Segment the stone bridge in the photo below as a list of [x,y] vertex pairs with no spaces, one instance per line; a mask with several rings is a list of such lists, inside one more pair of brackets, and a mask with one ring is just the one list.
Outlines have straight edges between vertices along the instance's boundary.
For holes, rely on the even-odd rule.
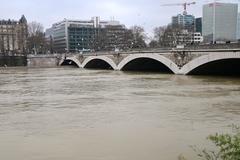
[[240,74],[240,49],[217,49],[213,50],[181,50],[159,51],[123,52],[115,53],[117,52],[100,53],[72,54],[65,54],[58,58],[57,65],[72,65],[80,68],[99,69],[106,69],[128,71],[155,71],[168,73],[188,75],[189,74]]

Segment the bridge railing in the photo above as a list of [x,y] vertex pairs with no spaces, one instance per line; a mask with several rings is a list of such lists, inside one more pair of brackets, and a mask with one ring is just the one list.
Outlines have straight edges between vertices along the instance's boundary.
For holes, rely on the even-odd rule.
[[117,52],[113,51],[99,52],[91,52],[82,54],[80,53],[64,53],[46,54],[39,54],[35,55],[31,54],[26,56],[31,57],[62,57],[77,56],[75,55],[87,57],[88,56],[98,56],[115,55],[119,55],[138,54],[152,54],[152,53],[168,55],[169,54],[180,54],[184,53],[199,54],[207,54],[210,52],[240,52],[240,48],[228,49],[230,48],[222,49],[183,49],[175,49],[176,48],[172,49],[154,50],[145,50],[139,51],[141,50],[136,51],[132,50],[133,51],[121,51]]
[[[99,52],[92,52],[81,54],[85,56],[102,55],[109,55],[126,54],[138,54],[155,53],[160,53],[158,54],[165,53],[169,53],[186,52],[193,52],[191,53],[200,52],[240,52],[240,48],[236,48],[230,49],[229,48],[223,49],[195,49],[197,50],[191,49],[178,49],[172,48],[174,49],[158,50],[151,50],[133,51],[121,51],[117,52],[113,51]],[[81,53],[68,53],[68,55],[76,55]]]

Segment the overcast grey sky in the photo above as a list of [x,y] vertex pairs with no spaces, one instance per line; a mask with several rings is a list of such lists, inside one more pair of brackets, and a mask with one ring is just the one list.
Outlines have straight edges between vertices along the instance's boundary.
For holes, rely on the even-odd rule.
[[[128,27],[135,25],[140,25],[144,27],[148,31],[146,32],[151,32],[154,27],[160,26],[168,24],[171,20],[171,16],[178,14],[183,12],[183,7],[179,6],[163,7],[162,4],[175,3],[190,2],[194,0],[129,0],[0,0],[1,3],[0,8],[0,19],[19,19],[22,14],[24,14],[29,22],[32,21],[36,21],[42,23],[46,29],[54,23],[63,20],[64,18],[75,19],[89,19],[93,16],[100,16],[102,20],[110,20],[110,17],[115,17],[115,20],[119,20],[120,22],[124,24]],[[206,3],[212,2],[214,0],[196,0],[197,4],[192,6],[188,8],[188,13],[192,14],[198,17],[202,15],[202,5]],[[221,0],[224,2],[234,2],[236,3],[240,0]]]

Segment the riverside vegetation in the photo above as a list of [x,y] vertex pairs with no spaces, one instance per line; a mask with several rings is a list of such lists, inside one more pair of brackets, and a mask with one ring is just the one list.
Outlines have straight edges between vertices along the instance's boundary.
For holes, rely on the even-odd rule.
[[[224,134],[220,134],[216,133],[215,135],[210,135],[207,139],[214,143],[215,147],[216,146],[215,150],[204,149],[202,150],[195,148],[197,147],[192,147],[195,152],[196,152],[199,159],[204,160],[240,160],[240,127],[233,125],[232,128],[232,133]],[[183,156],[181,155],[177,158],[180,160],[188,160]]]

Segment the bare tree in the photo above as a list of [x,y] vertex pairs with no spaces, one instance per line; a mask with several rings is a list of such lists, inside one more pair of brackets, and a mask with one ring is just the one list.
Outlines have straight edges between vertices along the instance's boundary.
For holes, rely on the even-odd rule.
[[127,29],[125,33],[124,40],[126,43],[126,48],[125,49],[127,50],[133,48],[133,44],[134,38],[133,33],[131,29]]
[[30,52],[34,52],[35,54],[40,53],[44,53],[46,50],[46,45],[47,45],[44,33],[44,29],[43,25],[37,22],[32,22],[28,24],[28,30],[29,34],[28,41],[28,49]]
[[146,35],[143,27],[139,26],[134,26],[129,30],[131,30],[133,37],[133,41],[131,42],[132,44],[132,48],[146,48],[147,46],[145,41],[146,37]]
[[44,28],[42,24],[39,23],[34,21],[35,22],[32,22],[28,24],[28,28],[29,36],[37,36],[39,33],[43,33],[44,32]]
[[169,25],[165,27],[158,27],[154,29],[154,37],[158,43],[159,46],[164,47],[174,47],[184,41],[187,37],[184,37],[187,35],[184,35],[184,30],[181,26],[177,26]]
[[165,32],[167,27],[165,26],[162,26],[154,28],[154,37],[155,41],[159,42],[158,43],[158,46],[161,46],[161,44],[164,40],[163,41],[163,36]]
[[151,40],[149,44],[150,49],[151,48],[155,48],[159,47],[159,45],[158,41],[154,40]]
[[106,48],[107,38],[106,34],[106,30],[102,29],[98,29],[94,31],[96,32],[95,33],[94,38],[93,36],[91,42],[90,46],[91,44],[90,48],[96,50],[94,51],[98,51],[105,50]]
[[98,30],[93,38],[91,44],[92,42],[91,48],[95,50],[96,51],[100,51],[100,50],[104,51],[120,49],[121,50],[127,50],[130,48],[132,48],[133,38],[133,34],[131,30],[124,28],[120,28],[109,26],[105,27],[107,28],[103,28]]
[[173,25],[168,25],[165,30],[163,36],[162,34],[162,39],[161,37],[162,41],[161,42],[162,46],[167,47],[174,47],[176,44],[177,37],[179,30],[178,32],[177,28],[172,26]]

